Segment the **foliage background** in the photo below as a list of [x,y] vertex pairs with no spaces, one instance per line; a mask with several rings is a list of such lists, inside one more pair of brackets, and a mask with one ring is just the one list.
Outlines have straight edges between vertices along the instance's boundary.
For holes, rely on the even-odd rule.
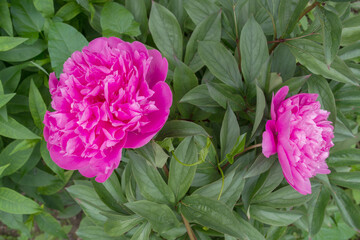
[[[360,221],[360,152],[359,148],[360,100],[360,26],[360,1],[256,0],[128,0],[124,1],[94,0],[0,0],[0,203],[1,239],[140,239],[209,239],[355,239],[359,237]],[[106,183],[101,184],[83,178],[76,172],[62,170],[51,161],[42,134],[42,120],[51,100],[48,88],[48,73],[54,71],[59,75],[63,63],[74,51],[79,50],[91,40],[101,36],[116,36],[128,41],[140,41],[149,47],[158,48],[169,61],[169,73],[167,79],[174,93],[174,102],[169,121],[155,139],[141,149],[124,151],[121,165]],[[260,143],[265,122],[269,117],[271,94],[285,84],[289,86],[291,95],[301,92],[318,93],[323,108],[331,112],[330,118],[335,126],[335,144],[327,161],[332,172],[329,176],[320,175],[312,180],[312,195],[301,195],[291,188],[284,179],[276,156],[266,160],[259,149],[248,149],[252,145]]]

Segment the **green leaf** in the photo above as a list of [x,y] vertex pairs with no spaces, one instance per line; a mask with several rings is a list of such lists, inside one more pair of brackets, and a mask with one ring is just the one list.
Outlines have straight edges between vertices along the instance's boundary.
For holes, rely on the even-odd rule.
[[226,155],[226,154],[230,153],[234,146],[237,141],[237,140],[240,135],[240,128],[236,117],[229,105],[228,108],[225,114],[222,124],[220,134],[221,157],[221,159],[225,159]]
[[345,166],[357,164],[360,164],[360,149],[354,149],[347,149],[334,152],[330,153],[330,154],[326,161],[329,166]]
[[9,175],[13,173],[23,166],[28,160],[33,150],[33,148],[23,149],[25,150],[20,150],[14,153],[12,153],[15,148],[20,144],[23,142],[20,140],[15,140],[5,147],[0,154],[0,165],[3,166],[8,165],[8,167],[7,168],[3,170],[3,172],[1,176],[5,176]]
[[242,79],[235,59],[231,52],[227,49],[219,42],[207,41],[203,41],[198,43],[199,44],[198,51],[201,59],[209,69],[211,73],[221,81],[227,85],[233,87],[237,89],[241,89],[242,85]]
[[3,187],[1,187],[0,190],[0,210],[8,213],[17,214],[32,214],[40,212],[42,210],[37,203],[30,199],[11,189]]
[[327,206],[330,199],[330,192],[324,187],[322,187],[321,191],[314,195],[314,197],[310,200],[308,205],[309,207],[308,211],[309,231],[311,235],[311,236],[315,236],[320,230],[322,226],[324,220],[325,212]]
[[136,150],[139,154],[147,160],[151,162],[154,166],[158,168],[162,168],[166,162],[169,157],[165,152],[162,147],[154,141],[151,141],[143,147]]
[[214,2],[215,1],[210,0],[194,1],[190,0],[186,0],[184,3],[184,7],[191,19],[195,24],[196,25],[198,25],[205,19],[210,15],[214,13],[219,11],[219,6],[218,8]]
[[220,108],[220,105],[215,101],[213,99],[210,95],[207,85],[203,84],[200,85],[192,89],[184,95],[180,101],[180,103],[188,103],[194,105],[207,112],[214,113],[218,112]]
[[67,235],[66,234],[62,228],[60,224],[53,216],[46,212],[42,212],[39,214],[35,215],[35,220],[40,230],[41,230],[51,235],[58,237],[62,239],[68,239]]
[[358,231],[360,230],[360,210],[358,206],[354,204],[352,199],[341,189],[337,187],[333,186],[332,191],[332,195],[337,205],[343,219],[348,225]]
[[354,16],[347,18],[343,23],[343,27],[341,37],[341,45],[349,45],[359,41],[360,34],[360,26],[357,24],[360,18],[360,16],[358,15],[354,15]]
[[265,36],[260,25],[256,21],[254,17],[250,17],[241,31],[240,42],[241,62],[241,66],[244,78],[248,83],[253,82],[258,75],[262,67],[266,62],[269,56],[268,51],[267,41]]
[[54,15],[54,5],[53,0],[33,0],[34,5],[37,10],[41,13],[42,13],[44,17],[50,17]]
[[29,45],[26,42],[8,51],[4,52],[0,52],[0,60],[11,62],[21,62],[26,61],[33,58],[37,56],[41,53],[46,49],[47,49],[47,45],[45,41],[40,39],[37,39],[33,44]]
[[13,36],[13,31],[12,22],[10,17],[10,13],[7,0],[0,0],[0,27],[4,29],[6,33],[10,36]]
[[143,223],[136,231],[133,235],[130,240],[137,240],[139,239],[144,240],[148,240],[151,232],[151,224],[147,222],[148,223]]
[[8,121],[6,121],[1,115],[0,117],[0,135],[3,136],[15,139],[40,139],[40,137],[35,134],[12,118],[8,116]]
[[144,0],[133,0],[129,1],[125,1],[125,6],[132,14],[133,15],[135,20],[140,24],[140,28],[142,35],[143,35],[147,34],[148,30],[148,18],[147,13],[146,4]]
[[96,225],[89,217],[84,217],[81,222],[79,227],[76,233],[77,236],[84,240],[100,240],[98,239],[105,240],[126,240],[123,238],[115,237],[111,237],[106,234],[103,226]]
[[15,91],[20,81],[21,75],[21,70],[22,66],[21,65],[18,65],[10,67],[4,69],[0,71],[0,79],[2,82],[2,83],[4,90],[5,93],[11,93]]
[[82,12],[82,9],[80,5],[75,2],[68,2],[60,8],[57,12],[55,16],[60,18],[64,20],[62,21],[68,21],[72,19]]
[[136,36],[140,35],[140,31],[138,23],[134,21],[134,18],[130,11],[123,6],[117,3],[113,2],[107,2],[104,6],[101,12],[101,16],[100,21],[103,35],[106,37],[112,36],[121,37],[122,33],[130,36]]
[[331,183],[344,187],[354,189],[360,189],[360,172],[356,171],[357,172],[332,172],[332,173],[328,175]]
[[144,220],[143,217],[135,215],[126,216],[117,214],[104,213],[104,215],[106,215],[108,219],[105,224],[104,227],[105,232],[110,236],[121,236],[133,228]]
[[10,93],[12,94],[0,94],[0,108],[6,105],[15,95],[15,93]]
[[209,82],[205,85],[207,85],[210,96],[222,107],[223,107],[225,110],[228,102],[230,106],[234,111],[239,111],[244,109],[245,107],[245,102],[241,95],[240,96],[239,91],[225,84],[219,83]]
[[270,169],[271,167],[274,163],[276,159],[276,157],[274,156],[269,157],[271,158],[266,158],[263,154],[259,154],[257,158],[256,158],[254,162],[251,166],[247,171],[245,178],[247,178],[259,175],[262,173],[263,173]]
[[38,187],[37,190],[40,194],[45,195],[52,195],[58,192],[64,188],[70,179],[74,171],[67,171],[62,175],[64,175],[63,177],[61,176],[58,177],[54,180],[50,182],[46,182],[46,185],[44,186]]
[[23,215],[19,214],[12,214],[1,211],[0,212],[0,221],[6,225],[10,228],[19,230],[20,232],[28,238],[31,238],[31,234],[29,229],[27,227],[23,222]]
[[278,27],[278,34],[284,37],[292,32],[299,20],[299,19],[309,0],[280,0],[278,11],[279,26]]
[[13,0],[11,3],[11,13],[14,27],[17,33],[21,36],[27,36],[28,34],[37,33],[41,31],[43,27],[44,23],[44,18],[35,8],[32,0]]
[[147,219],[152,226],[154,230],[161,234],[173,228],[178,227],[181,225],[173,211],[165,204],[160,204],[152,202],[145,200],[142,200],[133,202],[129,203],[126,203],[126,206],[139,215]]
[[[214,200],[218,200],[224,203],[231,208],[233,208],[235,204],[239,199],[243,189],[245,181],[244,180],[244,171],[238,171],[235,169],[225,175],[224,182],[223,184],[222,179],[218,179],[218,180],[207,185],[203,186],[196,190],[193,194],[197,194]],[[219,200],[218,198],[221,191],[223,191]]]
[[177,106],[182,117],[186,119],[190,119],[193,111],[194,111],[194,106],[190,105],[186,103],[179,103],[180,100],[185,94],[198,85],[198,80],[196,76],[192,70],[187,66],[183,63],[179,61],[175,69],[174,74],[173,80],[174,92],[174,98],[177,103]]
[[[190,166],[185,166],[181,164],[173,157],[170,162],[169,177],[168,183],[173,192],[175,196],[175,201],[178,202],[186,193],[189,189],[195,175],[196,170],[198,165]],[[175,150],[174,155],[182,162],[186,164],[195,164],[198,160],[198,153],[195,142],[193,137],[188,137],[183,140]]]
[[169,62],[170,66],[175,66],[175,59],[182,60],[183,48],[183,35],[180,28],[179,24],[175,16],[167,9],[161,5],[153,1],[149,20],[149,28],[153,38],[156,45],[165,56]]
[[289,46],[291,51],[301,64],[308,68],[312,73],[322,75],[323,77],[331,79],[335,81],[352,84],[357,86],[359,85],[359,81],[356,77],[346,65],[340,58],[337,57],[336,56],[329,69],[325,62],[325,57],[320,45],[310,40],[303,39],[294,40],[285,43]]
[[[221,34],[221,13],[213,13],[207,17],[199,24],[196,27],[192,33],[190,38],[187,44],[186,49],[184,62],[189,65],[190,68],[195,72],[199,70],[204,64],[200,58],[198,51],[198,43],[201,41],[215,41],[220,42]],[[192,4],[199,4],[195,1],[187,1],[186,3],[190,2]]]
[[305,203],[311,199],[313,195],[307,194],[309,195],[303,195],[299,193],[294,189],[290,186],[285,186],[273,192],[263,199],[254,201],[256,203],[266,206],[277,208],[291,207],[301,205]]
[[3,51],[7,51],[12,49],[19,45],[29,39],[27,38],[14,37],[0,36],[0,52]]
[[308,92],[311,93],[315,93],[319,94],[319,98],[317,100],[321,103],[321,107],[331,113],[328,119],[330,121],[334,124],[336,123],[336,118],[337,112],[335,103],[335,99],[332,91],[326,79],[320,76],[314,75],[313,75],[308,79],[307,83],[308,87]]
[[234,159],[236,156],[237,155],[244,151],[244,149],[246,142],[246,137],[247,133],[240,135],[237,139],[235,144],[231,151],[227,154],[226,153],[226,158],[229,163],[233,165]]
[[132,167],[133,175],[138,185],[141,195],[147,200],[156,202],[161,203],[166,203],[166,204],[175,202],[175,198],[173,193],[168,185],[164,181],[157,169],[151,165],[147,164],[145,159],[139,155],[132,152],[128,152]]
[[294,211],[284,211],[278,210],[274,208],[263,206],[255,205],[251,205],[250,208],[250,214],[251,218],[253,218],[263,223],[268,224],[274,226],[287,226],[298,220],[302,215],[302,214],[293,210]]
[[264,111],[266,106],[266,100],[263,92],[257,85],[256,88],[256,94],[257,98],[256,105],[256,110],[255,119],[253,127],[251,134],[251,138],[254,135],[262,120],[264,115]]
[[320,22],[322,26],[322,33],[324,41],[324,47],[325,63],[329,66],[335,58],[340,46],[341,35],[342,31],[342,27],[341,22],[337,14],[334,13],[323,8],[317,8],[317,13],[319,14],[320,18]]
[[282,44],[280,44],[280,45],[276,47],[272,55],[271,68],[271,72],[274,72],[279,73],[283,80],[287,80],[294,76],[294,75],[296,68],[296,60],[294,56],[292,54],[290,50],[286,45]]
[[166,138],[182,137],[193,136],[199,135],[209,137],[208,133],[204,130],[204,128],[199,125],[192,122],[181,120],[173,120],[166,122],[166,123],[157,136],[157,140],[162,140]]
[[88,45],[88,42],[83,35],[76,30],[76,29],[69,25],[64,23],[57,22],[50,26],[49,35],[48,47],[50,56],[51,64],[57,75],[59,75],[62,71],[64,62],[70,57],[72,53],[76,51],[80,51],[84,46]]
[[285,234],[287,230],[287,227],[281,227],[271,226],[267,232],[266,235],[266,239],[269,240],[278,240],[282,238]]
[[45,104],[39,91],[33,81],[34,80],[31,80],[29,94],[29,105],[31,114],[34,120],[35,125],[40,129],[43,129],[43,124],[44,116],[47,110],[47,108]]
[[355,59],[360,57],[360,42],[357,42],[355,43],[342,48],[338,51],[338,56],[343,60],[348,60]]
[[45,163],[52,171],[58,175],[63,178],[64,176],[64,170],[57,165],[56,164],[51,158],[49,152],[47,148],[46,143],[43,139],[41,142],[40,153],[41,151],[41,156]]
[[229,207],[223,203],[215,200],[198,195],[191,195],[193,196],[186,197],[181,203],[179,207],[180,211],[185,217],[189,222],[194,222],[206,227],[213,229],[216,231],[236,237],[242,239],[264,239],[264,237],[250,224],[244,220],[235,216],[233,211]]
[[[126,201],[125,196],[121,196],[120,198],[118,194],[111,194],[104,185],[106,184],[111,186],[109,179],[104,183],[99,183],[92,179],[92,182],[94,189],[98,195],[101,200],[111,209],[115,211],[123,214],[127,214],[131,213],[125,206],[123,203]],[[115,190],[113,185],[112,188],[115,191],[119,191],[121,195],[122,194],[120,184],[117,182],[118,185]],[[115,174],[112,174],[112,182],[118,181],[118,180],[114,178],[117,178]]]

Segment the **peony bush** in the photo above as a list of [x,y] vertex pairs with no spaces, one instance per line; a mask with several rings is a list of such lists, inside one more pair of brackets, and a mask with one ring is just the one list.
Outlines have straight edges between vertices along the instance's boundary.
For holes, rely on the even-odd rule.
[[145,240],[274,239],[283,240],[296,239],[337,240],[358,239],[360,228],[360,132],[360,53],[360,5],[358,1],[336,0],[154,0],[0,0],[0,239],[114,239]]

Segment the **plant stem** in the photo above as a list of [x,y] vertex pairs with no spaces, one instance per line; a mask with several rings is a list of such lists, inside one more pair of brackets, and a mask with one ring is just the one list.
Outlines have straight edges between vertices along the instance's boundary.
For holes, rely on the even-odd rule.
[[166,164],[163,165],[163,169],[164,171],[166,176],[169,177],[169,170],[167,166],[166,165]]
[[305,35],[297,37],[284,39],[279,39],[272,41],[267,42],[269,43],[279,43],[289,41],[303,38],[317,34],[319,33],[312,32],[312,33]]
[[307,14],[313,9],[320,4],[320,2],[316,2],[316,0],[314,3],[306,8],[300,16],[298,20],[299,21]]
[[181,216],[185,225],[188,235],[190,239],[191,240],[197,240],[197,239],[189,223],[185,217],[184,217],[182,213]]

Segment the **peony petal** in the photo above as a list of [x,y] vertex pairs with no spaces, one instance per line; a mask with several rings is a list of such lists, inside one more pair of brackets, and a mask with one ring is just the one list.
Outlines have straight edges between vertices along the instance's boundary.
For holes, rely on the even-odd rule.
[[151,90],[156,83],[165,81],[167,75],[168,67],[168,63],[166,59],[162,57],[159,51],[155,50],[149,50],[149,56],[152,57],[152,60],[145,78]]
[[82,168],[88,164],[89,159],[85,159],[80,157],[74,156],[64,156],[64,154],[60,153],[61,149],[60,147],[47,143],[47,147],[49,151],[51,158],[58,166],[67,170],[75,170],[81,168]]
[[276,112],[277,114],[277,110],[280,104],[285,98],[288,93],[289,89],[288,86],[285,86],[278,90],[278,91],[275,95],[275,97],[273,94],[271,105],[271,116],[272,120],[276,120],[277,119]]
[[300,193],[304,195],[311,194],[311,183],[309,179],[310,178],[306,178],[301,175],[296,168],[292,168],[292,175],[294,179],[294,184],[291,184],[294,189]]
[[272,120],[268,120],[266,124],[266,131],[263,133],[262,138],[263,136],[262,149],[262,153],[268,158],[272,155],[276,153],[277,147],[275,136],[276,134],[276,121]]
[[279,144],[277,149],[278,151],[278,156],[280,164],[281,165],[284,176],[290,185],[292,185],[294,184],[294,180],[292,174],[291,167],[289,159],[289,153],[286,153],[284,147],[280,145]]
[[49,90],[51,94],[54,94],[57,88],[57,86],[59,82],[54,72],[52,72],[51,74],[50,72],[49,79]]
[[138,134],[134,132],[129,132],[131,133],[128,133],[126,142],[124,146],[124,148],[139,148],[147,144],[154,136],[157,132],[144,133]]

